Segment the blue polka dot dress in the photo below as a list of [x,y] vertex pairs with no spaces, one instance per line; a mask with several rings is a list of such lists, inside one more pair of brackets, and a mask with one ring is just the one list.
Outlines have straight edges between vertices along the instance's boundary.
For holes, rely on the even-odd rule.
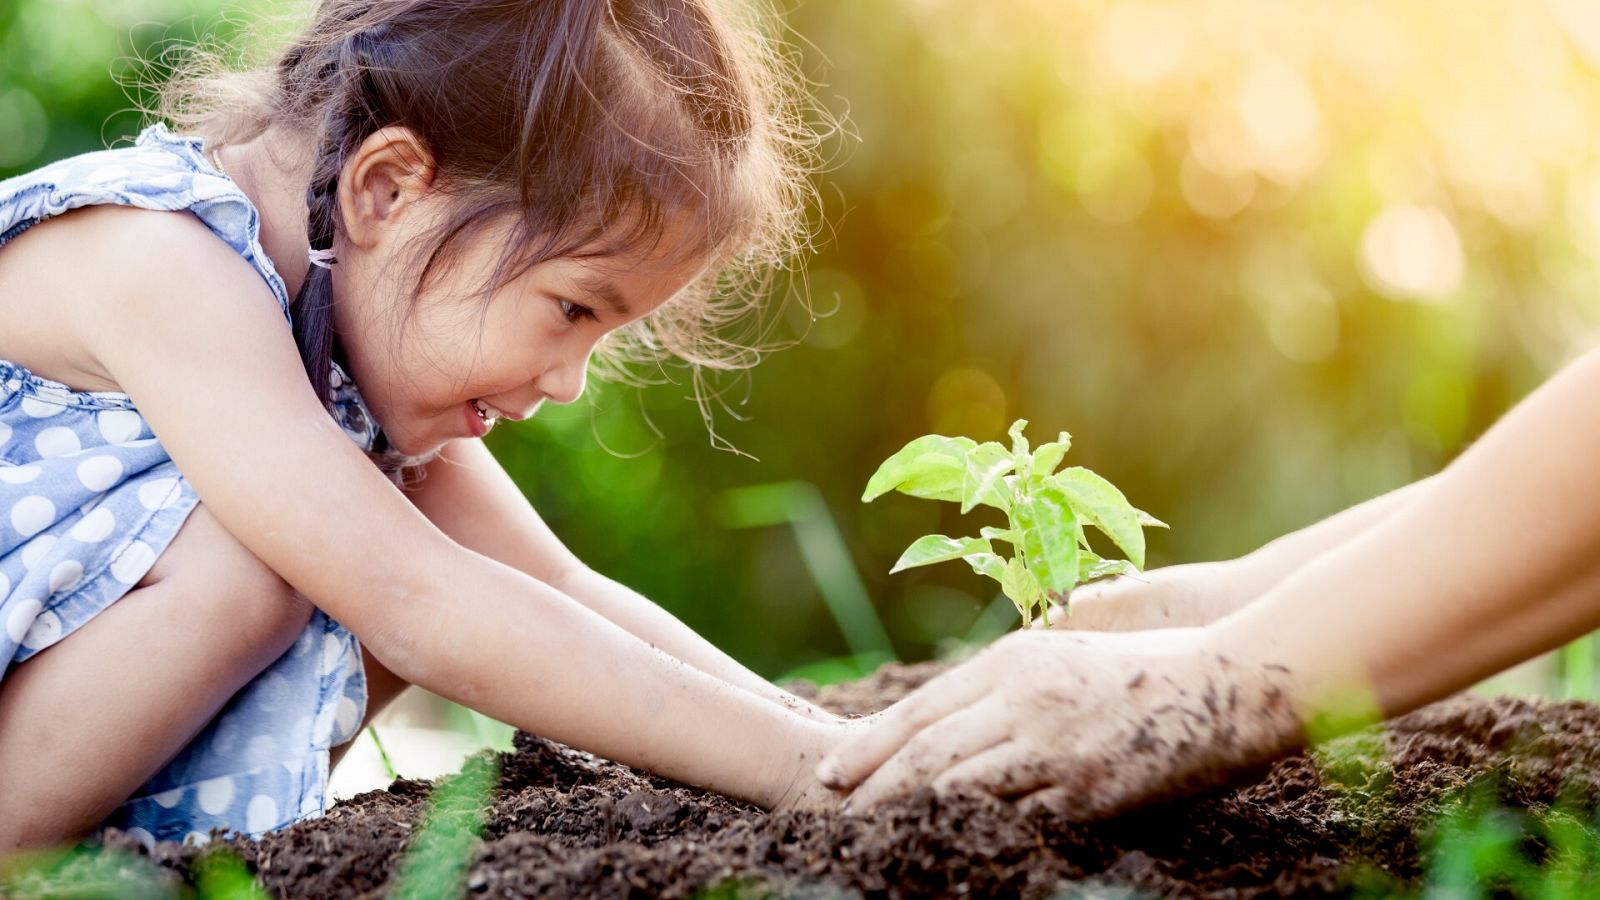
[[[125,393],[76,391],[0,359],[0,675],[69,636],[138,583],[177,534],[199,499]],[[203,840],[211,829],[259,834],[324,812],[330,748],[354,736],[364,711],[367,690],[355,636],[318,610],[292,648],[237,693],[198,737],[105,821],[145,840]],[[0,183],[0,249],[18,233],[51,216],[94,203],[192,213],[257,269],[289,317],[286,288],[259,244],[259,214],[245,195],[203,157],[200,140],[172,134],[162,124],[145,129],[134,146],[88,153]],[[369,453],[381,438],[352,380],[334,365],[335,416],[351,439]]]

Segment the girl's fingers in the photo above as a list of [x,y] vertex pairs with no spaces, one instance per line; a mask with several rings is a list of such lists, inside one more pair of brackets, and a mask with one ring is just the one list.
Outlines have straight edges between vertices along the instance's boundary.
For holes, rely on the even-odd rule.
[[835,790],[850,790],[860,784],[926,727],[967,706],[983,696],[988,679],[972,667],[982,663],[981,657],[963,667],[936,678],[908,697],[881,713],[869,724],[841,743],[818,764],[815,775],[822,784]]
[[1009,740],[1009,723],[986,714],[980,706],[968,706],[921,730],[866,779],[847,801],[847,809],[856,810],[868,809],[890,798],[933,782],[946,770]]

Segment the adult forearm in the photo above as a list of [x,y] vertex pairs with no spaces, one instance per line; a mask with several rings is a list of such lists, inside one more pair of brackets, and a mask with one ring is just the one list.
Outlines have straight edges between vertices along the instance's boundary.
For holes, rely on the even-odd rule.
[[1055,623],[1069,630],[1120,631],[1199,626],[1214,622],[1262,598],[1286,578],[1311,561],[1343,543],[1365,533],[1424,495],[1434,485],[1431,477],[1375,498],[1270,542],[1254,552],[1235,559],[1168,566],[1082,586],[1072,593],[1072,615],[1054,618]]
[[1244,603],[1263,595],[1306,563],[1343,543],[1367,532],[1398,511],[1413,503],[1431,487],[1438,476],[1434,475],[1417,481],[1351,507],[1308,526],[1273,540],[1256,550],[1232,562],[1230,576],[1238,586],[1236,596]]
[[1385,714],[1400,713],[1467,686],[1485,676],[1600,626],[1600,474],[1593,462],[1600,454],[1600,415],[1573,413],[1591,408],[1600,388],[1600,356],[1591,353],[1533,394],[1457,460],[1420,497],[1370,529],[1318,557],[1279,584],[1265,598],[1212,626],[1233,652],[1289,668],[1304,712],[1313,712],[1342,691],[1367,690]]
[[738,796],[769,807],[778,803],[789,786],[787,774],[804,771],[823,749],[830,726],[806,719],[651,646],[571,598],[504,565],[464,550],[461,558],[437,570],[453,572],[449,579],[432,579],[393,610],[394,627],[362,637],[376,657],[406,680],[525,730],[664,775]]

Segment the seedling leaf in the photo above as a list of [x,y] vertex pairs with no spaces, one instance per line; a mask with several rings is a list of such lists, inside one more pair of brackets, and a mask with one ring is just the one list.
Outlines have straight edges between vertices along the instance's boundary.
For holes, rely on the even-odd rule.
[[1077,581],[1079,552],[1077,537],[1077,520],[1068,496],[1061,488],[1047,481],[1017,505],[1017,525],[1022,537],[1023,558],[1042,589],[1052,599],[1056,599],[1070,591]]
[[998,528],[990,526],[984,526],[980,531],[980,535],[986,540],[1007,542],[1014,546],[1020,544],[1020,536],[1016,530]]
[[1162,521],[1141,510],[1136,510],[1140,526],[1149,527],[1170,528],[1170,526]]
[[992,547],[987,540],[972,538],[955,539],[942,535],[935,534],[924,536],[916,540],[902,555],[891,570],[891,574],[910,568],[961,558],[977,553],[992,553]]
[[1019,471],[1026,471],[1026,466],[1022,464],[1024,459],[1029,456],[1030,445],[1023,433],[1029,422],[1024,419],[1017,419],[1008,430],[1008,435],[1012,438],[1013,446],[1013,454],[1017,458]]
[[[869,481],[862,500],[869,501],[892,489],[923,498],[958,501],[964,514],[982,503],[1006,512],[1007,527],[981,527],[979,538],[927,535],[914,542],[895,564],[891,572],[962,558],[977,574],[996,579],[1028,627],[1037,613],[1048,627],[1052,603],[1066,609],[1068,595],[1076,584],[1112,575],[1134,575],[1143,568],[1145,551],[1143,527],[1166,527],[1164,523],[1131,506],[1119,490],[1087,468],[1073,467],[1057,472],[1072,443],[1067,431],[1032,452],[1024,433],[1028,422],[1020,418],[1010,426],[1011,450],[996,442],[977,443],[966,438],[931,435],[913,440],[883,464]],[[1092,548],[1084,530],[1090,524],[1107,536],[1129,559],[1103,559]],[[1009,555],[995,552],[996,542],[1009,545]]]
[[1041,479],[1049,476],[1056,471],[1070,447],[1071,443],[1070,435],[1064,431],[1059,434],[1058,440],[1041,445],[1033,454],[1032,474],[1034,479]]
[[1144,567],[1145,542],[1137,511],[1128,502],[1122,493],[1104,478],[1083,467],[1070,467],[1046,480],[1046,485],[1053,485],[1065,494],[1074,509],[1099,530],[1104,533],[1127,555],[1130,562],[1139,569]]
[[966,454],[978,445],[969,438],[928,435],[914,440],[886,460],[869,480],[862,498],[867,503],[893,489],[916,497],[960,502],[963,483],[966,475]]
[[980,552],[963,556],[962,559],[966,561],[977,574],[984,575],[1004,584],[1004,574],[1006,567],[1006,562],[997,554],[990,552]]
[[1083,550],[1080,556],[1078,582],[1083,583],[1111,575],[1135,575],[1139,571],[1127,560],[1105,560],[1087,550]]
[[997,442],[985,442],[967,453],[965,461],[965,473],[963,482],[961,511],[964,515],[979,503],[995,507],[1007,512],[1011,509],[1010,488],[1006,483],[1006,477],[1014,468],[1014,458]]
[[1007,561],[1001,580],[1002,590],[1017,608],[1022,617],[1024,628],[1031,623],[1033,609],[1040,603],[1043,593],[1038,581],[1019,556]]

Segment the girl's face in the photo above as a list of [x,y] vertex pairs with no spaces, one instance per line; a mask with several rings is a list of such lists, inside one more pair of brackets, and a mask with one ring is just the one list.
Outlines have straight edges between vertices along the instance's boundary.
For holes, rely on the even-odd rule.
[[[538,264],[485,297],[484,291],[501,252],[503,231],[484,231],[460,249],[455,261],[439,265],[421,293],[413,296],[415,246],[407,240],[429,223],[424,197],[386,240],[341,249],[335,267],[335,322],[351,371],[366,403],[396,450],[414,457],[431,453],[452,439],[481,437],[498,418],[521,420],[533,415],[542,402],[570,403],[582,394],[589,359],[598,341],[613,329],[649,314],[705,271],[706,262],[677,252],[642,253],[585,259],[559,258]],[[670,231],[662,247],[683,246]]]

